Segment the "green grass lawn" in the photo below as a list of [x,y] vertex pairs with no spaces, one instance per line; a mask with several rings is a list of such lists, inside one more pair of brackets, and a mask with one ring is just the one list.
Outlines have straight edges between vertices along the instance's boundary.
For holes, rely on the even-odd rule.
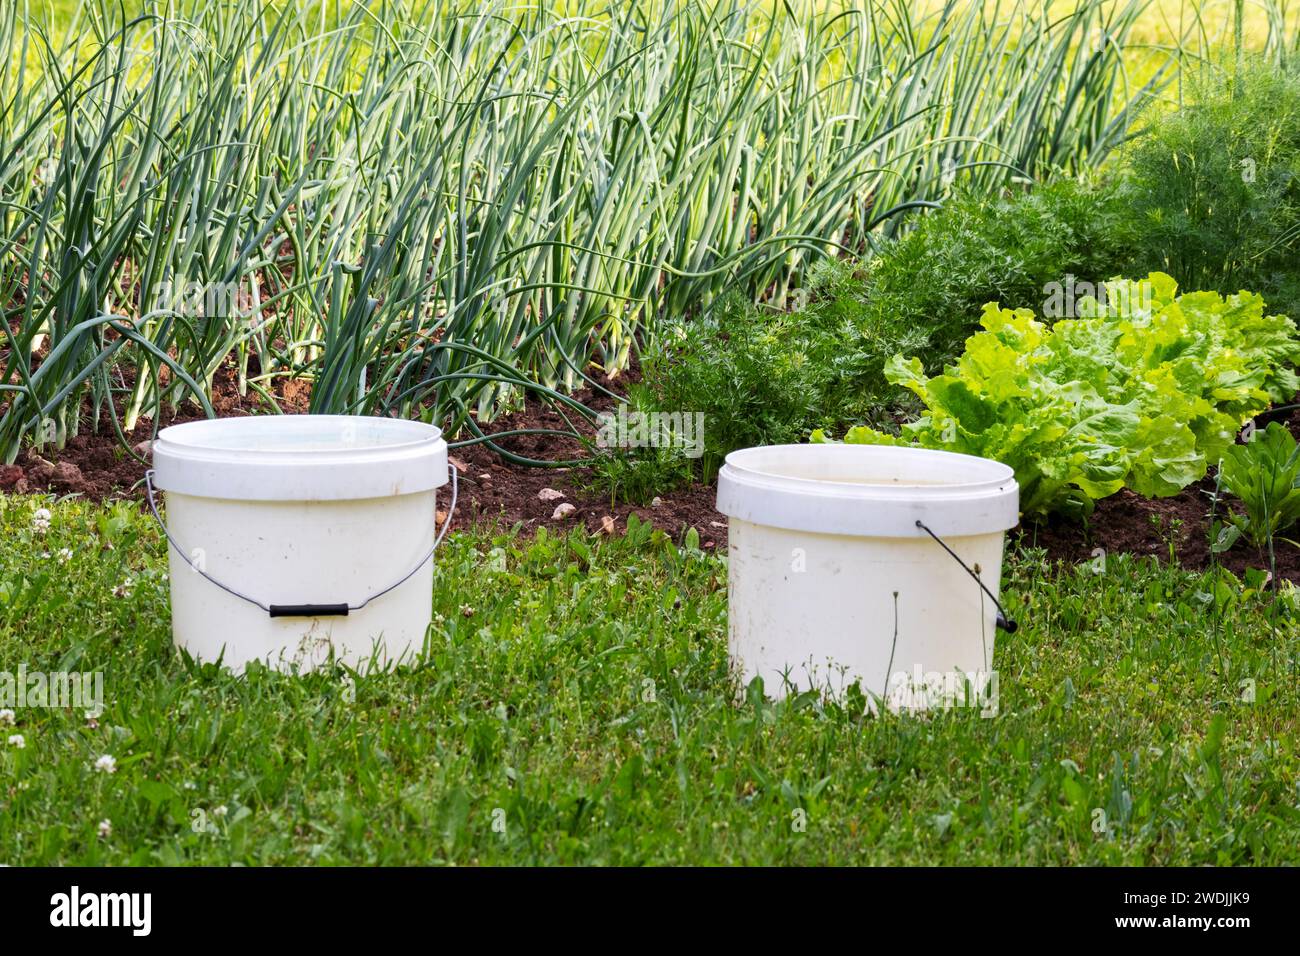
[[[619,538],[453,534],[439,560],[431,647],[419,668],[353,679],[339,672],[287,677],[260,669],[242,680],[179,660],[170,644],[165,552],[149,519],[130,508],[60,502],[44,534],[30,520],[47,499],[0,497],[0,671],[104,671],[106,708],[96,721],[71,710],[19,709],[13,726],[0,727],[0,863],[461,863],[1034,863],[1273,864],[1300,861],[1300,796],[1294,596],[1284,591],[1274,622],[1261,596],[1239,585],[1214,590],[1206,578],[1115,555],[1105,568],[1048,569],[1034,553],[1013,556],[1009,586],[1023,628],[997,646],[1001,713],[986,719],[973,710],[874,719],[807,695],[779,705],[737,688],[727,673],[725,561],[641,527]],[[105,754],[114,757],[114,772],[94,769]]]

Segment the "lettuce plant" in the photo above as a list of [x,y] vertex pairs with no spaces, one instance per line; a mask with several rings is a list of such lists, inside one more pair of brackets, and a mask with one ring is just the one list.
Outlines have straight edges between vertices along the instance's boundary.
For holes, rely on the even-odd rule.
[[1226,550],[1244,534],[1256,548],[1263,549],[1275,535],[1290,528],[1300,519],[1300,448],[1288,429],[1274,421],[1262,431],[1256,431],[1247,443],[1226,448],[1219,470],[1221,487],[1241,500],[1246,514],[1234,514],[1213,546],[1216,551]]
[[981,331],[967,340],[965,353],[939,375],[927,378],[919,361],[896,356],[886,365],[886,378],[915,392],[927,411],[895,437],[866,427],[851,428],[844,440],[857,443],[915,444],[993,458],[1015,468],[1025,513],[1090,510],[1094,501],[1127,486],[1146,496],[1170,496],[1205,475],[1208,462],[1219,460],[1243,421],[1295,392],[1300,383],[1291,367],[1300,357],[1296,325],[1284,316],[1266,315],[1262,298],[1247,292],[1224,297],[1210,291],[1177,295],[1176,281],[1161,272],[1140,280],[1107,282],[1105,300],[1089,299],[1079,305],[1080,318],[1057,321],[1050,329],[1027,311],[985,306]]

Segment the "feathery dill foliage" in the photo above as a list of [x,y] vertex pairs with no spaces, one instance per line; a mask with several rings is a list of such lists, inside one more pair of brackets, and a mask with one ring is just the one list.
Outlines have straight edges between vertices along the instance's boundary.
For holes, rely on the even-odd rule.
[[881,243],[878,253],[862,261],[824,260],[809,271],[806,301],[796,312],[779,312],[732,296],[707,316],[664,331],[646,351],[644,368],[661,407],[703,410],[708,421],[702,477],[710,477],[727,453],[743,446],[802,441],[814,427],[839,435],[849,426],[866,422],[885,427],[919,409],[911,395],[887,382],[884,366],[896,354],[916,355],[934,372],[960,353],[986,302],[1042,311],[1047,288],[1071,275],[1096,284],[1120,273],[1137,235],[1116,183],[1091,177],[1056,181],[1028,191],[1019,188],[992,196],[960,190],[937,211],[913,214],[914,228],[899,238]]
[[742,447],[804,441],[813,427],[840,433],[849,426],[886,413],[888,387],[881,372],[885,359],[898,352],[923,348],[929,339],[924,326],[895,321],[869,293],[861,268],[851,261],[824,260],[811,269],[802,308],[788,312],[750,303],[737,294],[723,298],[705,317],[662,327],[643,352],[643,367],[655,407],[697,410],[705,415],[704,452],[698,462],[698,476],[706,481],[714,475],[728,453]]
[[1133,253],[1133,271],[1156,268],[1169,272],[1186,288],[1213,289],[1228,294],[1247,289],[1262,294],[1271,310],[1300,316],[1300,273],[1295,266],[1300,250],[1300,60],[1286,65],[1246,61],[1240,69],[1205,73],[1193,99],[1179,110],[1155,116],[1126,151],[1126,200],[1141,238]]
[[[923,336],[915,351],[930,368],[937,368],[960,352],[964,341],[977,327],[983,305],[994,300],[1009,308],[1030,308],[1042,314],[1050,286],[1073,276],[1096,285],[1121,273],[1138,234],[1115,179],[1089,178],[1069,179],[992,196],[961,191],[944,204],[942,211],[928,214],[908,234],[884,247],[866,266],[864,326],[915,331]],[[875,381],[882,377],[883,363],[893,355],[876,352],[868,375]]]
[[592,357],[610,371],[626,364],[637,330],[655,317],[694,314],[731,288],[752,299],[783,300],[818,257],[863,248],[915,202],[936,200],[954,179],[977,191],[1097,164],[1126,131],[1128,105],[1145,94],[1128,84],[1122,61],[1125,37],[1145,2],[1084,0],[1066,17],[1035,3],[951,4],[920,16],[903,0],[819,3],[605,4],[579,0],[560,11],[502,2],[471,6],[438,0],[154,2],[127,5],[87,0],[69,26],[53,32],[15,3],[0,6],[4,80],[0,118],[0,459],[13,461],[25,439],[58,446],[85,425],[127,426],[186,400],[206,408],[218,369],[234,366],[239,390],[269,396],[278,378],[310,379],[313,411],[427,417],[457,432],[536,386],[553,399],[579,383]]

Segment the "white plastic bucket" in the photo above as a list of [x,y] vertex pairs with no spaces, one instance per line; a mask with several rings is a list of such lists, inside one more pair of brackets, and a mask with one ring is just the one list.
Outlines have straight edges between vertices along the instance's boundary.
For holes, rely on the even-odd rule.
[[[814,688],[838,695],[855,682],[871,702],[885,698],[894,709],[927,709],[943,698],[942,689],[956,689],[955,704],[997,694],[992,662],[998,618],[998,596],[1005,531],[1018,523],[1018,488],[1011,469],[1000,463],[967,455],[900,447],[838,444],[811,444],[750,448],[729,454],[719,476],[718,510],[729,516],[729,648],[732,664],[744,686],[758,676],[771,697]],[[956,559],[917,522],[925,526],[955,553]]]
[[153,447],[154,483],[167,492],[166,529],[168,537],[174,643],[201,661],[221,661],[239,673],[254,659],[278,669],[311,670],[330,657],[355,668],[408,660],[420,652],[431,617],[437,488],[448,481],[447,447],[437,427],[413,421],[366,417],[307,415],[272,415],[197,421],[163,429]]

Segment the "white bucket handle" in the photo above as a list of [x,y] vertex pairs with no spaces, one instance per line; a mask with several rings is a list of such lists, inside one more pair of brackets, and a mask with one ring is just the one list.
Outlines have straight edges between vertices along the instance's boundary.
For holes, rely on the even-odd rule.
[[347,616],[350,611],[360,610],[372,601],[390,592],[406,582],[431,559],[447,533],[456,509],[458,489],[458,472],[455,465],[449,463],[451,486],[451,500],[442,528],[435,536],[433,544],[428,553],[402,578],[356,604],[265,604],[222,583],[198,567],[177,543],[159,514],[156,503],[153,483],[154,469],[149,469],[145,475],[146,494],[150,511],[162,530],[169,544],[189,567],[203,578],[230,594],[266,612],[272,617],[290,616],[294,617]]

